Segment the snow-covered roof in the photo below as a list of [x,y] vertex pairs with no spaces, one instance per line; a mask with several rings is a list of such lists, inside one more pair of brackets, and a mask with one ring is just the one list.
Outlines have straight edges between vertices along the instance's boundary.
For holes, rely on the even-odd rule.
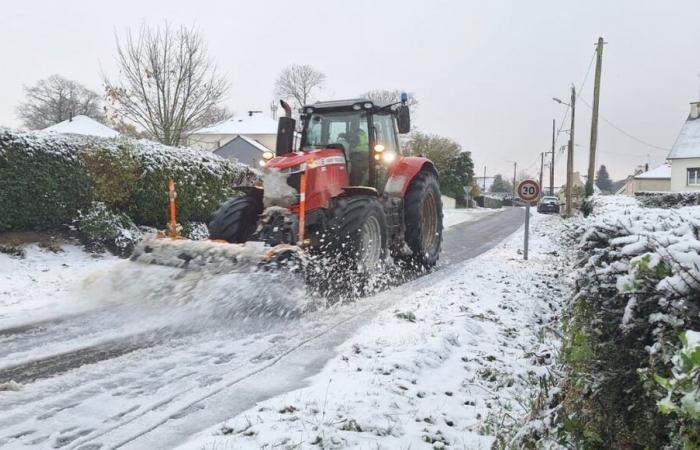
[[260,114],[254,114],[251,116],[246,115],[231,118],[218,124],[200,129],[192,133],[194,135],[211,134],[218,135],[245,135],[268,134],[277,134],[278,126],[278,122],[271,118]]
[[668,159],[693,158],[700,158],[700,118],[693,119],[689,117],[683,126],[668,156]]
[[262,152],[271,151],[271,149],[269,149],[262,144],[255,140],[249,137],[242,135],[240,135],[237,137],[247,142]]
[[671,179],[671,165],[665,163],[657,167],[646,172],[634,176],[635,179]]
[[110,138],[119,136],[118,132],[85,115],[77,115],[72,118],[48,127],[42,131],[64,134],[72,134]]

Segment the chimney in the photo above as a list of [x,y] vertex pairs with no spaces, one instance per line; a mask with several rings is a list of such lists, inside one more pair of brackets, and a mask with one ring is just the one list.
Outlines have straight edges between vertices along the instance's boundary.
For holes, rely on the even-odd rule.
[[700,116],[700,102],[691,102],[690,104],[691,106],[690,119],[698,119]]

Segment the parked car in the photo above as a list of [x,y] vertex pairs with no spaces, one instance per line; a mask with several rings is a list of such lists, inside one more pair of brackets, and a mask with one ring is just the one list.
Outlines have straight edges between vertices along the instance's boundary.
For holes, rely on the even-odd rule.
[[560,213],[560,209],[559,198],[555,196],[543,196],[539,201],[537,205],[537,211],[540,213]]

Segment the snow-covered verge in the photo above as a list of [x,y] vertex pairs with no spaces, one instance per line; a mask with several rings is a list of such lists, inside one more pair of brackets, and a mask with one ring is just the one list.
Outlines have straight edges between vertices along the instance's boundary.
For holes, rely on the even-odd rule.
[[558,388],[552,390],[547,402],[533,412],[534,419],[521,433],[522,441],[536,448],[557,447],[557,443],[576,448],[617,448],[700,449],[700,347],[697,343],[700,329],[700,205],[672,209],[644,208],[633,197],[594,197],[592,215],[581,221],[578,233],[580,261],[576,276],[576,293],[563,314],[562,377]]
[[477,221],[491,214],[501,211],[503,209],[475,208],[452,209],[448,208],[443,210],[443,226],[445,229],[461,223]]
[[86,278],[99,272],[108,270],[121,260],[106,253],[99,255],[87,253],[80,247],[75,245],[62,245],[60,251],[52,251],[33,244],[24,247],[24,258],[0,253],[0,329],[18,325],[18,320],[24,323],[39,321],[48,318],[55,317],[57,310],[62,314],[69,314],[95,306],[87,302],[75,301],[74,292]]
[[560,238],[563,225],[560,218],[535,215],[533,219],[530,261],[522,261],[522,229],[498,247],[466,263],[450,268],[451,274],[430,287],[421,289],[398,302],[395,309],[385,311],[337,348],[337,354],[320,373],[309,380],[309,386],[265,401],[225,422],[202,432],[183,445],[182,449],[334,448],[427,448],[489,448],[495,443],[505,444],[531,408],[540,380],[547,376],[559,343],[555,332],[561,303],[567,297],[565,277],[561,269],[568,264],[568,256]]

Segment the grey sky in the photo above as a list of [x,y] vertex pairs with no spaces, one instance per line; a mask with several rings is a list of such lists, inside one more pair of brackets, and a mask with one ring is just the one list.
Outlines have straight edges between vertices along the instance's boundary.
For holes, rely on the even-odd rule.
[[[328,82],[321,99],[351,97],[373,88],[399,88],[415,92],[420,102],[416,122],[421,130],[452,137],[473,153],[478,172],[512,174],[512,161],[533,174],[539,170],[539,153],[550,148],[552,118],[560,118],[565,108],[552,102],[553,95],[567,100],[570,83],[580,85],[590,61],[598,35],[605,36],[601,113],[624,130],[654,145],[670,147],[700,89],[700,4],[697,0],[657,1],[379,1],[204,1],[41,1],[9,1],[0,17],[0,125],[19,126],[14,109],[22,98],[22,86],[57,73],[100,91],[100,69],[114,75],[114,33],[145,22],[196,25],[207,39],[211,56],[233,85],[226,105],[239,113],[253,108],[269,111],[274,78],[283,66],[293,63],[311,64],[326,73]],[[609,167],[614,178],[623,177],[640,163],[660,164],[667,152],[641,145],[601,121],[599,135],[599,161]],[[590,111],[581,101],[577,110],[576,169],[586,172]],[[593,70],[581,96],[591,103]],[[557,185],[562,181],[564,155],[557,155]]]

